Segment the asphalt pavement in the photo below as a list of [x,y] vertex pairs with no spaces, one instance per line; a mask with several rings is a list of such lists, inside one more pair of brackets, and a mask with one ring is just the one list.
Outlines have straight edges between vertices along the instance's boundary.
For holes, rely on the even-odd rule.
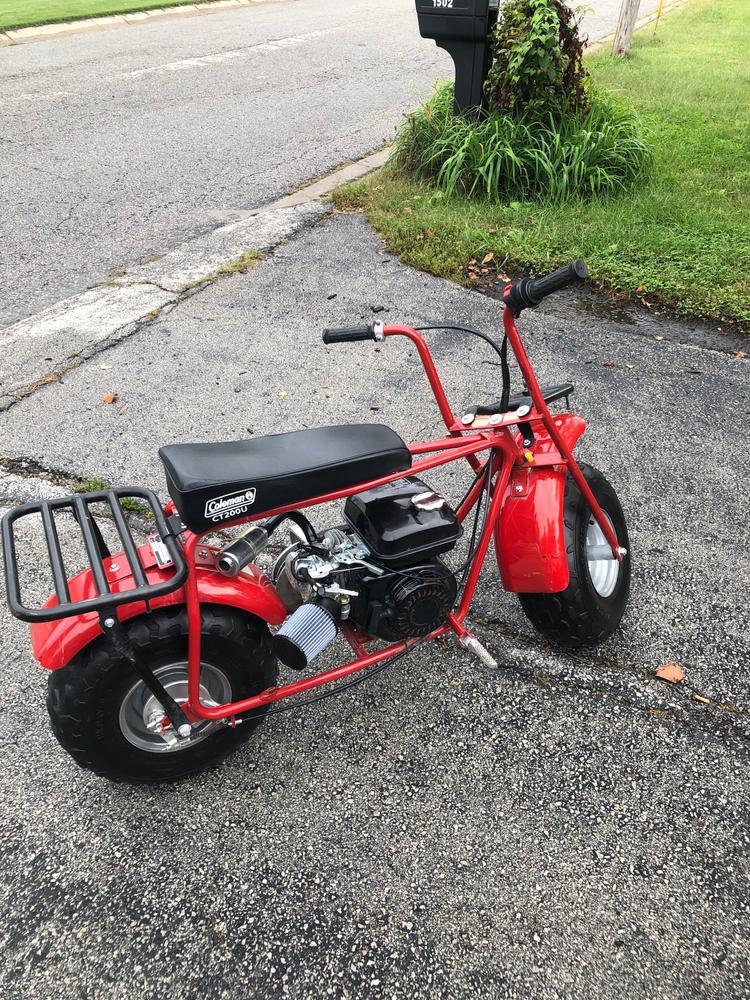
[[[575,382],[574,408],[590,423],[578,454],[606,472],[622,499],[630,525],[634,567],[632,601],[621,630],[596,653],[560,655],[535,634],[487,561],[472,622],[501,666],[491,671],[449,643],[430,646],[340,698],[269,720],[250,744],[209,775],[165,789],[118,788],[77,769],[56,746],[45,725],[43,675],[31,659],[24,627],[0,610],[4,676],[0,720],[6,808],[0,819],[4,851],[1,985],[11,998],[251,997],[546,998],[733,999],[750,995],[747,883],[750,709],[746,537],[747,428],[725,416],[748,411],[747,363],[731,339],[665,318],[611,314],[599,300],[567,294],[522,317],[529,348],[542,380]],[[414,353],[400,344],[322,346],[322,326],[371,319],[417,321],[450,317],[491,331],[500,325],[498,302],[398,264],[358,216],[339,215],[310,226],[245,274],[226,278],[2,413],[3,456],[21,476],[0,481],[6,503],[48,486],[39,471],[149,485],[166,496],[156,449],[170,440],[219,440],[344,421],[382,420],[413,441],[439,432],[438,416]],[[433,338],[436,359],[455,407],[497,396],[498,373],[483,345],[440,333]],[[674,687],[653,679],[654,668],[668,660],[683,664],[687,679]],[[455,498],[461,485],[453,468],[428,480]],[[25,556],[40,568],[37,540]]]
[[[393,138],[403,115],[428,95],[436,79],[452,75],[450,56],[419,36],[413,0],[284,0],[203,15],[147,20],[138,24],[0,49],[0,328],[33,313],[262,205],[349,160],[365,155]],[[613,30],[619,0],[594,0],[583,23],[592,38]],[[657,0],[641,0],[641,13],[655,9]]]

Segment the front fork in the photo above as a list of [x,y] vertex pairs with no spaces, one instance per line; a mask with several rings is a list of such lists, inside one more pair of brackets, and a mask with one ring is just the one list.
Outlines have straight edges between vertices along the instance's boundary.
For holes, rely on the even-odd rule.
[[535,408],[540,415],[545,428],[560,454],[565,460],[568,470],[578,487],[611,549],[614,558],[621,562],[626,554],[619,544],[615,531],[602,510],[580,469],[569,447],[555,425],[554,420],[545,401],[523,343],[517,329],[512,311],[506,306],[503,313],[504,330],[513,350]]

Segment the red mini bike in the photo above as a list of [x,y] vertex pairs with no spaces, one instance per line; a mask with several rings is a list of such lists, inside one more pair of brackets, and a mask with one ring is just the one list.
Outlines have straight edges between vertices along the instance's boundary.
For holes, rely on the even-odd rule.
[[[385,667],[421,643],[450,635],[490,666],[496,662],[467,627],[467,617],[487,551],[494,540],[502,587],[517,594],[529,619],[549,639],[565,648],[600,643],[620,624],[629,592],[630,560],[626,523],[616,493],[599,471],[576,463],[571,450],[586,427],[582,418],[567,412],[552,415],[547,405],[571,394],[572,384],[540,388],[514,322],[523,309],[587,274],[578,260],[542,279],[524,279],[505,288],[503,345],[471,328],[441,324],[427,329],[452,329],[479,335],[499,353],[503,382],[502,399],[454,416],[425,341],[417,328],[381,324],[324,331],[325,344],[406,337],[416,346],[448,433],[439,439],[407,446],[394,431],[378,423],[327,427],[226,443],[176,444],[160,449],[171,500],[163,509],[149,489],[110,490],[24,504],[5,514],[2,533],[9,608],[30,623],[34,655],[50,673],[48,707],[55,736],[77,763],[113,780],[156,782],[199,771],[247,739],[264,715],[301,703],[293,696],[361,674],[303,701],[319,700]],[[24,606],[19,579],[19,521],[41,520],[55,594],[41,607]],[[438,466],[465,460],[471,469],[467,492],[454,508],[421,478]],[[340,526],[317,530],[301,510],[345,498]],[[340,633],[355,658],[315,674],[310,665]],[[74,531],[90,567],[68,579],[61,536]],[[289,528],[288,544],[278,553],[269,576],[256,567],[257,558],[283,523]],[[135,499],[153,520],[153,531],[138,545],[127,510]],[[523,394],[511,397],[507,345],[513,350],[525,383]],[[469,540],[457,569],[443,558],[456,547],[472,512]],[[249,521],[245,532],[208,545],[203,537]],[[305,675],[291,683],[277,684],[278,661]],[[123,550],[111,554],[102,529],[116,536]]]

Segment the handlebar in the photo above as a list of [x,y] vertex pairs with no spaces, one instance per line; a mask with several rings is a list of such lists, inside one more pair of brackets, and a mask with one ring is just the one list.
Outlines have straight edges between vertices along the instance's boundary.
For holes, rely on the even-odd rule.
[[383,323],[375,322],[369,325],[337,328],[326,328],[323,332],[322,339],[325,344],[331,344],[372,340],[381,342],[384,338]]
[[524,308],[536,306],[547,296],[566,287],[571,284],[584,280],[588,275],[588,268],[583,260],[579,259],[561,267],[550,274],[539,278],[524,278],[519,281],[508,285],[503,293],[503,300],[505,304],[516,317]]

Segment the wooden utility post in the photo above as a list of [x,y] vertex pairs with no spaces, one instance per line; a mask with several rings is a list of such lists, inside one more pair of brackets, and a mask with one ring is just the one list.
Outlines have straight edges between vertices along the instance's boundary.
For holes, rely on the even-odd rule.
[[614,57],[625,57],[629,53],[640,4],[640,0],[623,0],[614,39],[612,53]]

